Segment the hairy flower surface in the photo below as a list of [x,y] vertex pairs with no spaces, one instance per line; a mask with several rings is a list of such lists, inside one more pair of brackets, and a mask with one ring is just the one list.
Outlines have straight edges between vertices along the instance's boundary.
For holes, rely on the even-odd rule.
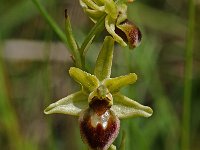
[[83,141],[87,144],[90,149],[99,150],[107,150],[111,145],[119,133],[120,123],[119,119],[139,116],[144,117],[150,117],[153,112],[150,107],[144,106],[120,93],[120,89],[127,85],[132,84],[137,80],[137,76],[134,72],[127,75],[112,78],[110,77],[111,73],[112,60],[113,56],[114,42],[113,38],[109,36],[105,38],[104,43],[100,52],[97,59],[96,65],[94,71],[94,75],[86,72],[78,68],[72,67],[70,68],[69,73],[72,78],[82,86],[81,90],[74,93],[48,106],[45,110],[45,114],[59,113],[78,116],[81,135]]
[[118,1],[110,0],[79,0],[81,5],[85,12],[90,18],[92,21],[96,23],[103,15],[106,15],[105,20],[105,26],[107,30],[112,36],[116,42],[123,46],[127,46],[127,44],[128,44],[130,48],[134,48],[138,46],[139,45],[141,41],[142,35],[138,27],[132,22],[127,18],[127,2],[133,2],[133,0],[116,0]]

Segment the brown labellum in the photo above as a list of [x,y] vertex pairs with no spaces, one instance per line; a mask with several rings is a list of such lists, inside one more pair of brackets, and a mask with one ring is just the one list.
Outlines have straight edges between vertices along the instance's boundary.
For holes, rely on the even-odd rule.
[[107,150],[116,138],[119,132],[120,125],[120,121],[110,109],[110,106],[106,105],[108,104],[106,100],[100,99],[102,100],[96,99],[91,103],[89,108],[82,112],[79,118],[80,130],[83,141],[88,144],[89,148],[92,150]]
[[142,35],[138,27],[133,23],[127,19],[121,23],[119,23],[121,24],[117,26],[115,32],[126,42],[128,42],[130,48],[134,48],[138,46],[139,45],[141,41]]

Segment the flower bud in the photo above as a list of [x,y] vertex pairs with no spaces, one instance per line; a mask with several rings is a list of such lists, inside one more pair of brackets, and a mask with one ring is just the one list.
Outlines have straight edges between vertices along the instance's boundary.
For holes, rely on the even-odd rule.
[[142,35],[138,27],[133,23],[127,19],[118,25],[117,26],[115,32],[126,42],[128,42],[130,48],[134,48],[138,46],[139,45],[141,41]]

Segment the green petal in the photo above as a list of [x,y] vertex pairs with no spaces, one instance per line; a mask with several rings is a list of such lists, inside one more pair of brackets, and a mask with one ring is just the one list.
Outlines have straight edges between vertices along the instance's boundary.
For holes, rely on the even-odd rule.
[[113,36],[114,40],[120,44],[120,45],[126,47],[124,46],[128,46],[127,45],[120,36],[118,36],[115,32],[115,26],[116,20],[111,18],[108,14],[105,19],[105,26],[107,31]]
[[73,67],[71,67],[69,71],[70,76],[76,81],[82,85],[84,91],[89,94],[91,92],[98,87],[99,83],[98,79],[96,78],[97,77],[86,72],[81,70],[81,69]]
[[153,110],[149,107],[148,106],[144,106],[133,100],[123,95],[118,93],[118,94],[113,95],[113,106],[111,108],[114,112],[120,119],[124,118],[133,117],[149,117],[153,114]]
[[123,87],[127,85],[132,84],[135,82],[136,82],[137,78],[137,75],[134,73],[130,73],[130,74],[122,76],[116,77],[117,78],[112,78],[105,80],[103,84],[105,85],[112,94],[117,92]]
[[110,77],[111,73],[112,62],[113,56],[114,45],[114,41],[112,37],[108,36],[107,36],[104,41],[102,48],[98,56],[95,67],[94,73],[101,82],[103,80]]
[[74,93],[56,102],[49,105],[44,111],[45,114],[61,113],[64,114],[73,115],[78,116],[79,114],[82,110],[87,108],[88,106],[87,96],[86,95],[81,92],[83,91],[79,91],[79,92]]

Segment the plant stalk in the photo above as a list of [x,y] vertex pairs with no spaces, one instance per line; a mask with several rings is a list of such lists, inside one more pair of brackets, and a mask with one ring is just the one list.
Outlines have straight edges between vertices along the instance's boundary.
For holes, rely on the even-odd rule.
[[186,58],[185,63],[184,82],[184,91],[183,108],[183,112],[182,125],[183,123],[182,130],[181,148],[181,150],[189,150],[190,148],[190,118],[192,91],[192,87],[193,63],[193,57],[194,39],[195,20],[195,4],[194,0],[189,0],[189,7],[188,18],[189,16],[188,24],[188,28],[187,35],[186,39],[187,39],[186,45],[185,58]]

